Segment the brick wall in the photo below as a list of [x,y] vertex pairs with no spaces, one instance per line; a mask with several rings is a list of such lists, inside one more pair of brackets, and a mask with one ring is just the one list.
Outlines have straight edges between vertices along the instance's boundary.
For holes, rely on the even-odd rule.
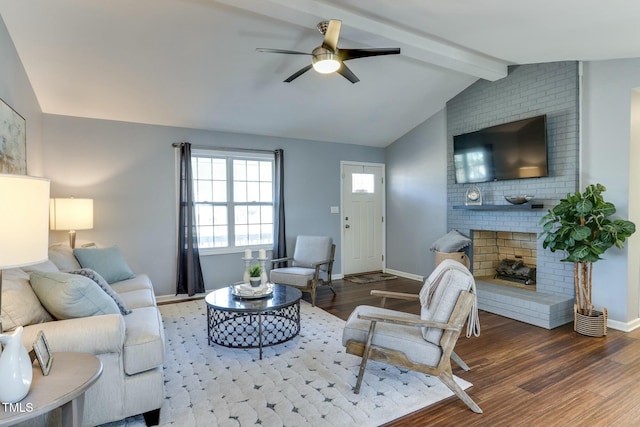
[[472,230],[473,250],[473,275],[476,277],[490,277],[495,275],[495,270],[499,261],[499,252],[497,242],[497,231],[480,231]]
[[[470,237],[472,230],[530,233],[537,235],[541,230],[539,223],[541,217],[562,197],[577,190],[578,180],[579,129],[578,124],[578,64],[574,62],[558,62],[552,63],[525,65],[510,67],[509,76],[494,82],[479,80],[447,103],[448,213],[448,229],[457,229]],[[536,202],[544,203],[544,210],[476,210],[452,209],[457,205],[463,205],[468,185],[455,183],[453,163],[453,136],[490,126],[543,114],[547,114],[547,129],[549,177],[532,179],[512,180],[476,184],[483,193],[483,205],[505,205],[504,195],[533,194]],[[537,291],[558,295],[570,296],[574,294],[572,265],[560,262],[562,253],[554,254],[542,248],[540,239],[536,239]]]

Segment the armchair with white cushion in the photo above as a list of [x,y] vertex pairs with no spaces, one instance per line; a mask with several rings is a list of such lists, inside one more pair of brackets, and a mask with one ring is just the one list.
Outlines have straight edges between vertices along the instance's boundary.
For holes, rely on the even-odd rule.
[[347,352],[362,358],[354,393],[359,393],[368,360],[374,360],[437,377],[474,412],[482,413],[481,409],[455,381],[452,373],[451,358],[465,370],[470,369],[453,351],[456,343],[468,318],[467,336],[479,334],[480,329],[478,320],[474,278],[466,267],[454,260],[444,260],[425,281],[419,295],[414,295],[395,292],[372,291],[372,294],[386,298],[390,297],[415,300],[421,304],[421,315],[364,305],[356,307],[344,327],[342,342]]
[[323,236],[309,236],[297,235],[293,258],[277,258],[271,261],[273,266],[285,263],[287,267],[273,268],[270,273],[270,282],[293,286],[303,291],[311,294],[312,305],[315,306],[317,286],[327,285],[335,295],[332,285],[332,270],[335,252],[335,247],[331,237]]

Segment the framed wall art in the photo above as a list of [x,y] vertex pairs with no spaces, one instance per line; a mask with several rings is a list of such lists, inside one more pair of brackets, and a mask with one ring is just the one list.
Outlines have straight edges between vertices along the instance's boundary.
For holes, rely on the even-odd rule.
[[0,98],[0,173],[26,175],[27,171],[26,154],[26,120],[11,107]]

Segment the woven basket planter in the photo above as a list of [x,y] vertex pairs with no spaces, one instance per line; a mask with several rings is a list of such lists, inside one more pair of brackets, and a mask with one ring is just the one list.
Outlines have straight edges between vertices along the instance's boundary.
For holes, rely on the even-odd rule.
[[592,312],[592,316],[582,315],[577,310],[577,306],[574,305],[574,330],[583,335],[593,337],[601,337],[606,335],[607,331],[607,311],[604,307],[602,312],[594,310]]

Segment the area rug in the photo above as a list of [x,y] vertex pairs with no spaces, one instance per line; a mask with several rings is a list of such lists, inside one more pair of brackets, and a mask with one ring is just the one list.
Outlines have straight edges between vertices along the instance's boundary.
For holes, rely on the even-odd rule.
[[[263,359],[259,360],[258,349],[231,349],[217,345],[209,346],[207,340],[205,301],[198,300],[160,306],[166,333],[165,391],[166,399],[161,411],[160,424],[184,427],[197,426],[303,426],[324,427],[377,426],[454,395],[437,378],[393,367],[377,362],[369,362],[360,393],[356,395],[353,391],[361,358],[345,353],[341,343],[344,321],[303,301],[301,303],[301,333],[291,341],[263,349]],[[104,425],[111,427],[144,427],[144,419],[139,416]],[[467,388],[471,383],[456,378],[462,387]]]
[[366,284],[380,281],[396,279],[398,277],[390,274],[382,273],[375,273],[371,274],[366,274],[351,276],[344,277],[344,280],[359,284]]

